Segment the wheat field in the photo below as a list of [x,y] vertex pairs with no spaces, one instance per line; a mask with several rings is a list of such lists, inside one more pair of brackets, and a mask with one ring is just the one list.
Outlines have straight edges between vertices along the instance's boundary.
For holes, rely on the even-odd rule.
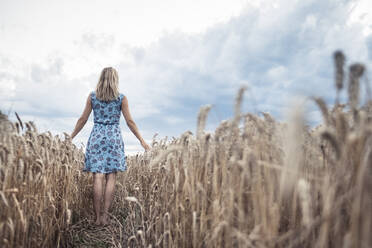
[[335,68],[335,89],[338,95],[343,90],[347,90],[348,100],[341,104],[338,96],[332,109],[320,98],[312,98],[322,113],[323,123],[316,127],[306,126],[304,110],[295,105],[287,122],[278,122],[267,113],[257,116],[240,110],[246,88],[240,88],[235,101],[234,117],[222,122],[212,134],[204,131],[210,106],[202,107],[198,116],[196,133],[186,132],[177,138],[157,140],[154,135],[151,151],[144,154],[128,157],[128,171],[118,174],[114,201],[111,210],[111,227],[93,227],[92,222],[93,217],[92,198],[92,175],[81,172],[84,161],[84,151],[72,144],[68,136],[61,138],[50,133],[40,133],[33,122],[10,122],[2,115],[0,119],[0,247],[271,247],[372,247],[372,101],[361,102],[361,79],[366,69],[362,64],[354,64],[344,69],[345,56],[339,51],[334,54]]

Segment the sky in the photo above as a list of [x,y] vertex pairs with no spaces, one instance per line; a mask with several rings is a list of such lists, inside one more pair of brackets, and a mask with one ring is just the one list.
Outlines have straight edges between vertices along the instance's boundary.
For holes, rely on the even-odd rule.
[[[335,101],[332,53],[340,48],[347,57],[347,66],[358,61],[371,68],[372,62],[372,12],[372,0],[294,0],[255,1],[237,0],[139,0],[135,1],[123,0],[61,0],[0,0],[0,110],[8,114],[10,119],[15,119],[14,112],[18,113],[23,121],[34,121],[41,132],[49,130],[54,134],[71,133],[83,109],[88,94],[95,88],[100,72],[104,67],[113,66],[119,71],[119,90],[127,96],[131,113],[144,139],[150,143],[155,132],[160,137],[178,137],[188,129],[195,134],[197,114],[201,106],[212,103],[206,130],[212,132],[220,122],[232,117],[235,94],[242,85],[248,88],[244,98],[243,111],[257,114],[268,112],[280,121],[291,106],[290,99],[295,96],[322,96],[329,105]],[[135,137],[121,118],[121,128],[127,155],[144,151]],[[77,145],[86,145],[93,123],[93,112],[87,124],[74,140]],[[316,124],[322,120],[315,104],[309,104],[306,115],[310,124]],[[368,69],[365,81],[372,77]]]

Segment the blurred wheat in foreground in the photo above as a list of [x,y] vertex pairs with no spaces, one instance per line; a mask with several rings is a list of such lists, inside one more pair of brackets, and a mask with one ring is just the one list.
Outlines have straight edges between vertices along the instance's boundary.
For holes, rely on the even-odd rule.
[[[112,212],[112,225],[107,228],[93,228],[90,223],[93,213],[91,205],[92,193],[92,175],[81,173],[84,159],[83,151],[76,148],[66,137],[64,141],[47,133],[38,133],[33,123],[10,122],[2,116],[0,121],[0,247],[268,247],[372,247],[372,102],[368,101],[361,106],[359,81],[365,70],[364,65],[352,64],[348,73],[344,72],[344,55],[340,52],[335,53],[337,99],[333,108],[329,109],[321,98],[313,98],[323,114],[324,122],[321,126],[311,129],[304,124],[303,112],[295,107],[287,124],[277,123],[268,113],[263,113],[263,117],[240,113],[240,106],[245,89],[240,90],[236,100],[235,115],[231,120],[222,122],[213,135],[203,131],[210,106],[204,107],[199,114],[197,136],[187,131],[177,139],[156,141],[154,136],[152,153],[128,157],[128,172],[119,174]],[[340,104],[338,94],[344,87],[346,80],[349,99],[346,104]]]

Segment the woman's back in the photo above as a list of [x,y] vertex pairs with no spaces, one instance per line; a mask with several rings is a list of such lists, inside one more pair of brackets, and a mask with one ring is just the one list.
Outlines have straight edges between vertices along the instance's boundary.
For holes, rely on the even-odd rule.
[[115,100],[107,102],[99,100],[97,97],[95,92],[92,92],[91,95],[92,108],[94,113],[94,123],[101,124],[118,124],[120,120],[121,112],[121,106],[122,100],[124,96],[123,94],[120,94],[118,98]]
[[124,95],[120,93],[117,99],[109,102],[101,101],[96,97],[96,93],[92,92],[90,96],[91,98],[91,103],[94,114],[94,125],[88,141],[85,159],[85,171],[104,173],[109,173],[126,170],[126,165],[124,147],[119,124],[121,113],[121,105]]

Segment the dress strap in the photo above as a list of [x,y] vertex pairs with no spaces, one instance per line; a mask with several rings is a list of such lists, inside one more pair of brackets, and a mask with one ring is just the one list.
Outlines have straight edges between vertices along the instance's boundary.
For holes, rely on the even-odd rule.
[[91,104],[93,104],[95,97],[95,93],[93,90],[90,94]]
[[120,93],[119,97],[120,103],[119,101],[120,111],[121,109],[122,103],[123,97],[124,99],[124,94]]

